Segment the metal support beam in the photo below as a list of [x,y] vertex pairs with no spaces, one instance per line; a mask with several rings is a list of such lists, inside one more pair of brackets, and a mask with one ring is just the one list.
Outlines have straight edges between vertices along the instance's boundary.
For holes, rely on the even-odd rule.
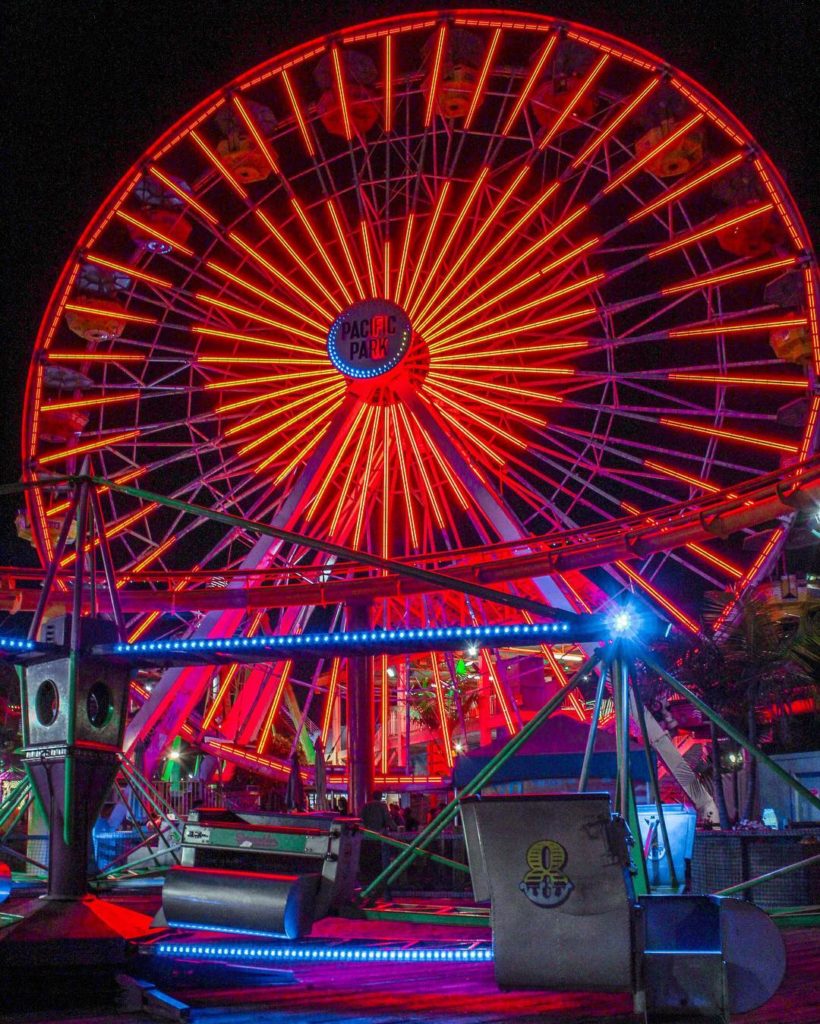
[[[347,758],[349,778],[349,812],[354,815],[360,815],[365,803],[371,798],[373,788],[374,760],[373,746],[374,738],[373,720],[374,702],[373,658],[366,655],[358,655],[348,659],[347,714]],[[365,602],[349,605],[348,630],[368,630],[371,625],[371,606]]]

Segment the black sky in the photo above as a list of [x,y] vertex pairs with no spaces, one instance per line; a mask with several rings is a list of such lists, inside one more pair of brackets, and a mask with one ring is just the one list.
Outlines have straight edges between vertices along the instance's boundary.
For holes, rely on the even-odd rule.
[[[72,246],[108,191],[157,136],[205,96],[251,66],[288,47],[348,25],[402,11],[431,9],[432,3],[289,0],[192,0],[78,3],[73,0],[5,0],[2,28],[3,127],[0,132],[4,224],[2,373],[3,431],[0,447],[0,484],[19,478],[19,430],[25,374],[40,316]],[[598,0],[486,3],[475,6],[529,9],[603,28],[647,48],[697,79],[738,115],[781,170],[816,241],[820,234],[820,208],[817,195],[820,4],[795,0],[645,0],[612,3]],[[0,564],[19,561],[24,553],[9,528],[14,502],[0,504]]]

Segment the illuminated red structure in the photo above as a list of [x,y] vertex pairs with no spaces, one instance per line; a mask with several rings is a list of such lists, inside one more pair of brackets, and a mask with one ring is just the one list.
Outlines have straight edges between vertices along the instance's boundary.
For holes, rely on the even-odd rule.
[[[759,531],[755,521],[727,538],[678,537],[629,552],[615,552],[606,525],[629,515],[660,525],[666,508],[735,488],[812,455],[819,430],[817,279],[804,226],[776,170],[733,116],[694,82],[649,53],[599,32],[533,15],[452,11],[374,21],[288,51],[241,76],[167,131],[108,196],[63,272],[41,327],[28,383],[23,456],[26,477],[39,480],[79,468],[87,455],[102,476],[393,559],[414,560],[441,571],[542,551],[568,534],[589,531],[592,551],[582,565],[509,579],[514,591],[563,609],[595,611],[629,590],[677,628],[697,633],[696,601],[705,587],[747,589],[773,565],[785,535],[784,525]],[[209,636],[342,625],[343,615],[379,627],[494,621],[498,608],[461,594],[384,593],[341,611],[362,585],[362,568],[110,490],[102,496],[109,544],[124,584],[158,592],[129,618],[129,639],[185,633]],[[269,756],[277,724],[289,715],[294,736],[312,722],[337,761],[351,684],[344,661],[319,666],[298,692],[299,665],[175,669],[141,691],[126,743],[144,743],[150,767],[179,733],[218,757],[283,773],[289,761]],[[527,687],[500,655],[466,654],[464,670],[442,658],[374,659],[375,773],[390,787],[449,774],[457,737],[519,728]],[[28,492],[27,525],[43,564],[50,562],[68,491],[59,483]],[[313,584],[302,604],[271,601],[280,617],[242,603],[245,591]],[[531,652],[542,666],[533,704],[580,654],[570,648]],[[427,763],[412,772],[411,747],[427,744]],[[209,610],[198,618],[189,596],[199,590]],[[422,719],[438,720],[437,747]]]

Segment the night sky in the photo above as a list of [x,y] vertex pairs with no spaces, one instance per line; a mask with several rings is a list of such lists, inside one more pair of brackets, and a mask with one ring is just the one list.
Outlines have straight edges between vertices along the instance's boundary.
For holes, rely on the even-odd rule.
[[[6,0],[2,27],[3,123],[2,131],[4,223],[2,371],[4,429],[0,484],[19,478],[20,423],[25,375],[37,327],[50,293],[76,239],[110,189],[155,138],[205,96],[250,67],[295,44],[348,25],[402,11],[431,9],[428,3],[273,0],[241,4],[238,0],[79,2],[72,0]],[[479,6],[527,9],[573,20],[613,32],[656,53],[698,80],[739,116],[782,171],[815,240],[820,236],[820,208],[817,195],[818,137],[818,72],[820,5],[799,0],[644,0],[616,3],[592,0],[483,4]],[[17,541],[12,527],[16,499],[0,502],[0,564],[31,560],[31,548]]]

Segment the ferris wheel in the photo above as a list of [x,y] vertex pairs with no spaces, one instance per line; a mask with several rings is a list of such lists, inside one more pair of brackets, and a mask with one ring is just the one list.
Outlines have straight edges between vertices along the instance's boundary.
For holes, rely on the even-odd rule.
[[[603,525],[722,491],[805,458],[815,450],[818,427],[817,279],[803,222],[778,173],[742,125],[699,85],[655,56],[599,31],[530,14],[449,11],[406,15],[350,28],[279,54],[204,101],[163,135],[106,199],[62,272],[35,344],[24,410],[24,473],[32,481],[79,470],[85,459],[105,478],[379,555],[444,569],[525,549],[527,541]],[[112,489],[101,495],[110,550],[123,580],[161,591],[327,582],[355,572],[331,558]],[[629,590],[678,629],[698,632],[697,603],[705,589],[745,591],[770,568],[785,538],[785,525],[695,543],[514,584],[519,591],[572,611],[597,610]],[[157,751],[196,715],[199,729],[263,756],[287,701],[287,667],[209,673],[199,668],[167,673],[136,715],[130,740],[150,736]],[[166,605],[129,618],[130,638],[183,632],[219,635],[264,629],[266,614],[227,608],[195,617]],[[379,599],[370,614],[381,626],[487,621],[499,612],[453,594]],[[48,563],[68,507],[65,483],[31,490],[21,528]],[[313,708],[290,707],[331,733],[345,680],[337,662],[308,683]],[[317,600],[281,610],[278,627],[296,631],[340,621]],[[401,668],[381,658],[381,734],[404,695]],[[516,724],[497,661],[480,665],[509,728]],[[445,666],[431,656],[426,668],[438,694]],[[382,769],[392,757],[383,739]]]

